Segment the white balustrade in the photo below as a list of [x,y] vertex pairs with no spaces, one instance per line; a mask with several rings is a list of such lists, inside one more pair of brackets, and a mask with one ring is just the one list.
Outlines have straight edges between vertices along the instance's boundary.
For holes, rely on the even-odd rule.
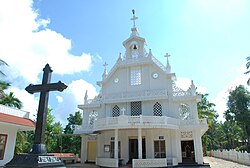
[[133,159],[132,164],[133,166],[131,167],[136,168],[153,167],[161,167],[174,166],[178,164],[177,159],[178,158],[162,158],[156,159],[158,158],[153,158],[151,159]]
[[139,128],[137,127],[146,128],[160,128],[179,129],[183,129],[191,127],[203,126],[205,128],[207,127],[207,123],[206,119],[202,119],[196,120],[193,119],[189,120],[182,120],[170,117],[162,116],[141,116],[143,115],[137,116],[132,116],[122,115],[118,117],[112,117],[100,118],[94,121],[94,124],[89,127],[85,125],[75,126],[75,131],[73,132],[77,134],[84,133],[90,133],[94,131],[98,131],[108,129],[121,128],[119,129],[128,128]]
[[248,165],[250,166],[250,153],[244,152],[239,152],[235,150],[224,150],[224,148],[221,152],[221,150],[211,151],[213,157],[221,158],[226,160],[230,160],[235,162],[243,164]]
[[118,161],[119,163],[118,159],[110,158],[96,158],[96,165],[103,167],[118,167]]
[[168,94],[166,89],[157,89],[155,90],[147,90],[132,92],[112,93],[114,94],[109,94],[104,97],[104,101],[107,102],[120,101],[118,102],[125,100],[123,101],[129,100],[134,98],[142,100],[149,100],[156,97],[158,98],[163,97],[163,98],[167,98]]
[[2,105],[0,105],[0,109],[1,113],[2,113],[15,116],[25,118],[30,119],[30,112],[25,111],[17,109],[16,109]]

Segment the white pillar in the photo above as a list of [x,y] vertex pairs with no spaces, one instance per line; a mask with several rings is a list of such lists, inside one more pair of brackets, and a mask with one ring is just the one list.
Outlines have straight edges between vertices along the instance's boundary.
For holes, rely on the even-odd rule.
[[115,136],[114,149],[114,158],[117,159],[118,159],[118,129],[115,129]]
[[195,157],[195,161],[199,164],[203,164],[203,153],[202,144],[200,131],[195,131],[194,134],[195,134],[194,137],[194,143]]
[[138,158],[141,159],[142,159],[142,133],[141,130],[142,132],[141,128],[138,128]]
[[85,163],[85,162],[87,159],[87,143],[86,139],[87,141],[86,135],[81,135],[81,163]]

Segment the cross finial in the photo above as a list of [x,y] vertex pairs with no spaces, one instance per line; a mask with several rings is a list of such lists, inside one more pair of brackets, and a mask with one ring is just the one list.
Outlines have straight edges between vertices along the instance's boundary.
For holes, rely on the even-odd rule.
[[104,66],[104,71],[102,76],[104,80],[105,79],[107,75],[108,74],[107,69],[108,64],[106,62],[102,65]]
[[169,59],[168,59],[171,55],[167,53],[166,53],[164,57],[168,58],[167,59],[167,65],[169,65]]
[[133,20],[133,28],[136,28],[135,20],[137,20],[139,18],[135,16],[135,10],[133,9],[132,11],[133,17],[130,19]]
[[105,71],[107,68],[108,64],[106,62],[103,64]]
[[171,67],[169,63],[169,58],[171,55],[167,53],[166,53],[164,57],[168,58],[167,59],[167,65],[166,66],[167,72],[170,72],[171,71]]

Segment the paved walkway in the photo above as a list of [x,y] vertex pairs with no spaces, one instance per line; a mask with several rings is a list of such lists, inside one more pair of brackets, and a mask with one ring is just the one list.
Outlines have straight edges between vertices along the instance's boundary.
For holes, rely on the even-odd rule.
[[250,166],[248,166],[240,164],[230,161],[223,160],[218,158],[210,157],[204,157],[204,161],[205,163],[209,163],[211,168],[250,168]]
[[[204,161],[205,163],[209,163],[211,168],[250,168],[250,166],[248,166],[244,165],[229,161],[223,160],[218,158],[210,157],[204,157]],[[68,167],[66,168],[81,168],[79,167],[84,168],[97,168],[99,167],[93,164],[70,164],[66,166]]]

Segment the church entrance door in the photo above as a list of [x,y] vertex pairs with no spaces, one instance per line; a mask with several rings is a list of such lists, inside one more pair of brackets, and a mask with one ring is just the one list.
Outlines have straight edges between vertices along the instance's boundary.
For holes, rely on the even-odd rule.
[[87,151],[88,149],[87,157],[87,161],[90,162],[96,162],[96,141],[90,141],[88,142]]
[[[129,162],[132,163],[132,159],[138,159],[138,141],[137,137],[133,138],[135,137],[131,137],[129,140]],[[142,140],[142,156],[144,160],[146,157],[146,148],[145,137],[143,137]]]
[[193,140],[189,140],[187,141],[181,141],[182,158],[182,163],[195,163],[195,157],[194,148],[194,144]]

